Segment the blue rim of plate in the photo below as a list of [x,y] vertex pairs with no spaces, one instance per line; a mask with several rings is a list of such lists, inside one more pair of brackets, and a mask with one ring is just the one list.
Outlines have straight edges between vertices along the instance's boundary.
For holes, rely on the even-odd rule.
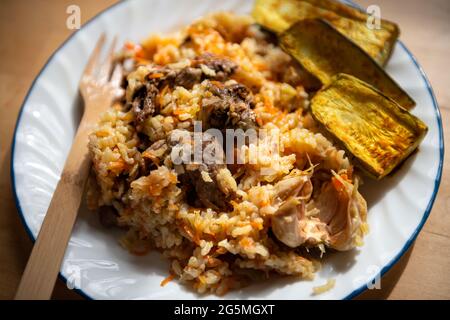
[[[398,42],[405,51],[418,70],[432,100],[439,131],[439,145],[440,157],[439,164],[435,181],[433,193],[421,220],[419,224],[398,254],[388,263],[381,269],[381,271],[365,284],[354,290],[342,300],[350,300],[367,290],[368,284],[373,283],[374,280],[382,277],[388,272],[409,249],[423,227],[430,214],[438,192],[441,180],[442,174],[444,155],[444,148],[443,129],[440,111],[437,101],[430,83],[423,69],[418,62],[416,58],[406,46],[399,39]],[[20,203],[16,189],[14,166],[15,142],[16,144],[17,131],[24,109],[24,107],[28,100],[29,96],[33,90],[36,82],[52,60],[55,55],[80,31],[92,22],[104,14],[126,2],[124,1],[119,1],[99,13],[86,22],[82,27],[71,34],[52,54],[34,79],[24,99],[20,108],[13,135],[13,139],[11,148],[10,171],[13,193],[16,207],[18,210],[20,218],[30,239],[35,243],[35,238],[27,224]],[[82,290],[75,288],[74,291],[86,299],[95,300]],[[65,283],[67,283],[67,278],[59,271],[59,278]],[[351,1],[343,0],[352,6],[361,9],[361,7]]]

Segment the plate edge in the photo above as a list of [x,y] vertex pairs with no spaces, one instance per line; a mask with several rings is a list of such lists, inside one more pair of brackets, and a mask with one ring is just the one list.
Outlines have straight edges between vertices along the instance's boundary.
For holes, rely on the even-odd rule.
[[[445,149],[444,145],[442,121],[439,106],[430,82],[423,69],[415,57],[402,41],[398,40],[398,44],[404,49],[418,70],[432,99],[439,131],[439,144],[440,158],[433,193],[425,211],[419,224],[400,251],[390,262],[386,264],[378,274],[374,276],[372,280],[354,290],[348,295],[343,298],[343,300],[349,300],[359,295],[367,289],[367,284],[373,282],[377,277],[382,277],[392,268],[411,246],[422,229],[430,214],[438,192],[441,181]],[[84,23],[82,27],[71,34],[50,56],[32,82],[28,91],[24,98],[19,111],[13,133],[13,138],[11,147],[10,168],[10,176],[14,201],[19,214],[20,219],[30,239],[35,243],[35,238],[26,221],[17,195],[14,168],[14,160],[17,131],[23,113],[24,107],[34,87],[37,80],[47,67],[53,58],[77,33],[102,15],[126,2],[120,1],[103,10]],[[77,293],[83,297],[91,300],[95,299],[80,289],[72,289]],[[60,270],[59,278],[66,283],[67,279]],[[360,6],[351,1],[345,1],[356,8],[361,9]]]

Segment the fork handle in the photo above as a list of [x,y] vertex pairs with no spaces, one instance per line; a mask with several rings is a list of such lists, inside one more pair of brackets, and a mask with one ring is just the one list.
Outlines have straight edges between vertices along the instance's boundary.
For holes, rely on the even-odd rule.
[[90,164],[90,158],[88,148],[88,136],[90,131],[86,120],[88,112],[85,112],[78,129],[61,175],[36,241],[27,264],[16,294],[15,299],[37,299],[41,300],[50,299],[62,261],[80,206],[86,180],[89,174]]

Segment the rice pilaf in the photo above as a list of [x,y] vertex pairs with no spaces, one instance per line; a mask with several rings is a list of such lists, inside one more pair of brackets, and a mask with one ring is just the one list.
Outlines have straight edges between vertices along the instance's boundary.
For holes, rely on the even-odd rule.
[[[345,152],[325,136],[309,112],[308,79],[293,59],[281,50],[266,32],[258,28],[249,17],[223,13],[217,13],[201,19],[180,31],[168,36],[153,35],[140,45],[127,43],[118,59],[127,71],[124,99],[104,114],[90,137],[89,147],[94,164],[87,194],[89,207],[104,213],[113,211],[112,218],[115,224],[128,229],[120,243],[133,254],[142,255],[157,249],[171,262],[170,275],[191,285],[200,293],[210,292],[221,295],[272,274],[291,275],[311,280],[319,266],[320,257],[328,250],[345,251],[361,245],[368,228],[366,221],[367,204],[357,190],[361,182]],[[188,137],[193,135],[195,121],[202,121],[203,128],[255,130],[278,133],[278,149],[273,153],[271,135],[257,138],[257,143],[246,143],[234,151],[242,163],[211,165],[178,165],[173,162],[172,153]],[[203,133],[208,145],[216,145],[214,139]]]

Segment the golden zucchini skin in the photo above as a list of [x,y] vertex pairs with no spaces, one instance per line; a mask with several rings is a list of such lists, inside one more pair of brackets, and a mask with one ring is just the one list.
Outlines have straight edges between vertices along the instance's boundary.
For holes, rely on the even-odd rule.
[[370,176],[379,179],[387,175],[416,149],[428,131],[427,127],[423,122],[396,103],[368,84],[350,75],[344,74],[337,74],[330,83],[322,88],[313,98],[311,102],[311,110],[314,118],[322,124],[326,130],[334,136],[355,158],[357,165]]
[[331,24],[340,32],[357,44],[377,62],[381,65],[385,65],[389,58],[400,32],[398,27],[395,23],[381,19],[380,24],[380,29],[370,29],[367,27],[368,15],[356,9],[333,0],[256,0],[253,11],[253,16],[257,23],[261,24],[268,29],[278,33],[284,31],[297,21],[305,19],[322,18]]
[[284,50],[290,54],[309,72],[316,77],[325,85],[330,83],[332,77],[339,73],[345,73],[353,75],[362,80],[372,85],[406,109],[411,109],[415,104],[414,100],[368,55],[359,47],[335,29],[328,23],[321,19],[305,19],[294,24],[290,28],[279,35],[280,45]]

